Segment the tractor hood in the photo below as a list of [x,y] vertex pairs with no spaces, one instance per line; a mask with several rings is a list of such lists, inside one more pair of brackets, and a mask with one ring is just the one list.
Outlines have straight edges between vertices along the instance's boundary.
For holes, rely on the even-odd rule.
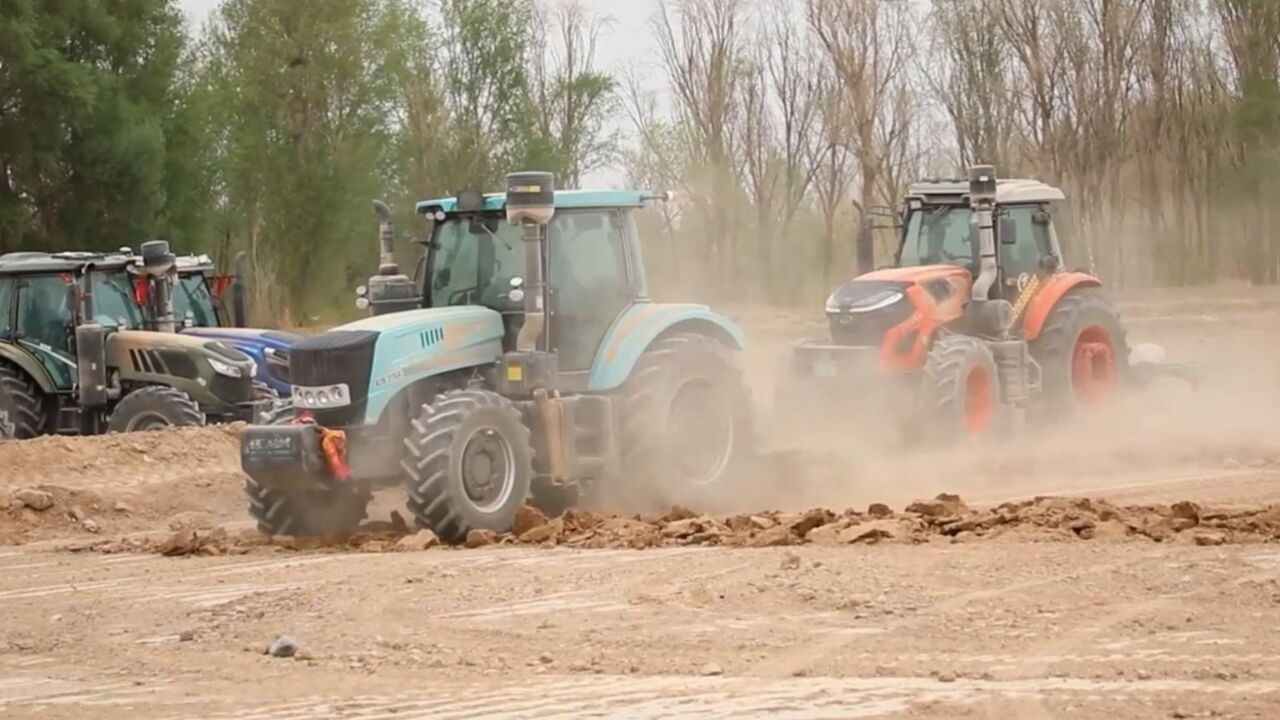
[[967,268],[953,265],[931,265],[880,270],[857,277],[838,287],[827,299],[826,309],[833,344],[888,348],[885,353],[910,355],[912,359],[902,365],[915,365],[919,343],[928,339],[929,328],[943,324],[960,316],[969,297],[973,279]]
[[231,412],[240,404],[251,401],[253,376],[256,370],[255,362],[243,352],[221,341],[179,334],[148,331],[122,330],[107,334],[106,347],[107,366],[119,370],[121,381],[168,385],[188,394],[208,412]]
[[183,335],[220,340],[237,345],[251,345],[276,349],[286,349],[304,337],[296,334],[273,330],[223,327],[193,327],[181,329]]
[[[317,421],[330,426],[346,426],[377,422],[392,398],[414,382],[453,371],[492,365],[501,355],[504,328],[500,313],[481,306],[465,306],[404,311],[382,314],[339,326],[319,335],[298,340],[289,350],[295,403],[316,413]],[[325,390],[332,404],[322,406],[318,399],[320,390]],[[339,400],[333,397],[332,387],[345,384]],[[315,392],[316,402],[309,401],[309,392]]]
[[899,303],[910,304],[907,300],[912,287],[921,287],[936,301],[942,301],[957,292],[967,292],[973,278],[965,268],[952,265],[932,265],[927,266],[885,269],[866,274],[850,280],[841,285],[827,298],[826,307],[827,314],[867,313],[892,307]]

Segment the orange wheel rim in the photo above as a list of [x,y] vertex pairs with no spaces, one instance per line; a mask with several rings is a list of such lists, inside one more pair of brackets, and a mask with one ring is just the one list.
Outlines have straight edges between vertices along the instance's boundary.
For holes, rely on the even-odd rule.
[[1103,327],[1095,325],[1086,328],[1080,333],[1073,348],[1071,371],[1073,388],[1077,397],[1087,403],[1097,403],[1108,397],[1113,391],[1118,383],[1114,346],[1109,332]]
[[986,368],[980,367],[973,367],[965,378],[965,417],[967,427],[971,434],[978,435],[986,431],[990,424],[993,414],[992,391],[992,379]]

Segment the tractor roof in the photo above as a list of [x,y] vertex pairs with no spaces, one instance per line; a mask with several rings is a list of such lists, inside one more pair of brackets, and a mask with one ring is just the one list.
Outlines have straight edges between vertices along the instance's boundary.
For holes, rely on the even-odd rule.
[[205,273],[214,271],[214,264],[212,260],[208,255],[204,254],[197,255],[193,254],[176,256],[176,267],[180,275],[181,274]]
[[[557,190],[554,194],[556,209],[602,208],[631,208],[642,207],[646,200],[655,199],[661,197],[651,193],[636,191],[611,190]],[[416,204],[416,212],[420,214],[438,210],[448,214],[458,212],[456,196],[422,201]],[[484,195],[484,211],[502,211],[505,206],[505,193],[492,193]]]
[[[1034,203],[1065,200],[1065,194],[1059,189],[1033,179],[1003,178],[997,180],[997,204]],[[908,191],[908,197],[917,197],[934,202],[959,202],[970,193],[968,180],[958,179],[929,179],[911,185]]]
[[77,272],[86,264],[91,262],[97,269],[112,270],[121,268],[136,261],[137,257],[116,253],[74,252],[47,253],[43,252],[15,252],[0,255],[0,275],[17,275],[47,273]]

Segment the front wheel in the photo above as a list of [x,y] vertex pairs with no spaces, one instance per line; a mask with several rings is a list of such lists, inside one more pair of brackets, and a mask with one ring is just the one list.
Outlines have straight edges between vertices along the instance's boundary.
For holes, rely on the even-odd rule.
[[0,439],[25,439],[38,436],[44,423],[43,400],[38,386],[21,369],[4,362],[0,362]]
[[187,394],[169,386],[148,386],[130,392],[115,406],[108,420],[107,432],[131,432],[156,430],[172,427],[203,426],[206,419],[199,407]]
[[433,530],[442,540],[460,543],[473,528],[504,532],[511,530],[517,510],[527,501],[533,476],[531,434],[514,405],[504,397],[488,390],[468,389],[447,392],[437,396],[433,402],[423,407],[405,441],[406,451],[402,464],[409,508],[419,526]]
[[621,453],[624,477],[621,498],[625,503],[661,509],[672,504],[688,505],[706,511],[722,509],[743,501],[754,438],[749,393],[728,347],[707,336],[681,333],[658,340],[640,357],[624,390],[621,423]]
[[289,490],[266,486],[249,477],[244,487],[249,503],[250,515],[256,520],[259,531],[268,536],[319,537],[343,537],[356,530],[365,517],[370,494],[367,488],[357,483],[336,481],[327,487]]
[[948,335],[939,338],[932,347],[927,358],[922,381],[922,426],[935,430],[945,440],[959,436],[984,437],[991,429],[999,409],[1000,395],[998,370],[990,349],[981,341],[973,337],[960,335]]

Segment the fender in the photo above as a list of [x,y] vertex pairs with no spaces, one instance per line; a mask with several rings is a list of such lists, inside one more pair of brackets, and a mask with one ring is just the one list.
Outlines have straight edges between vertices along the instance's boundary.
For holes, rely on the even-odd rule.
[[744,348],[744,334],[737,325],[703,305],[639,302],[632,305],[619,315],[604,337],[593,362],[588,387],[589,391],[602,392],[617,389],[628,379],[638,359],[658,337],[670,331],[684,331],[703,334],[716,339],[735,350]]
[[501,357],[504,326],[500,314],[492,309],[476,306],[457,306],[403,311],[374,316],[338,327],[333,330],[372,330],[378,332],[370,374],[365,420],[368,425],[377,424],[392,399],[403,390],[420,380],[456,370],[491,365]]
[[1053,273],[1043,281],[1027,307],[1023,328],[1025,340],[1032,341],[1039,335],[1049,315],[1066,293],[1078,287],[1101,287],[1101,280],[1086,273],[1078,272]]
[[58,392],[54,382],[48,372],[39,361],[26,352],[10,344],[0,344],[0,359],[10,362],[21,369],[34,380],[43,394],[52,394]]

